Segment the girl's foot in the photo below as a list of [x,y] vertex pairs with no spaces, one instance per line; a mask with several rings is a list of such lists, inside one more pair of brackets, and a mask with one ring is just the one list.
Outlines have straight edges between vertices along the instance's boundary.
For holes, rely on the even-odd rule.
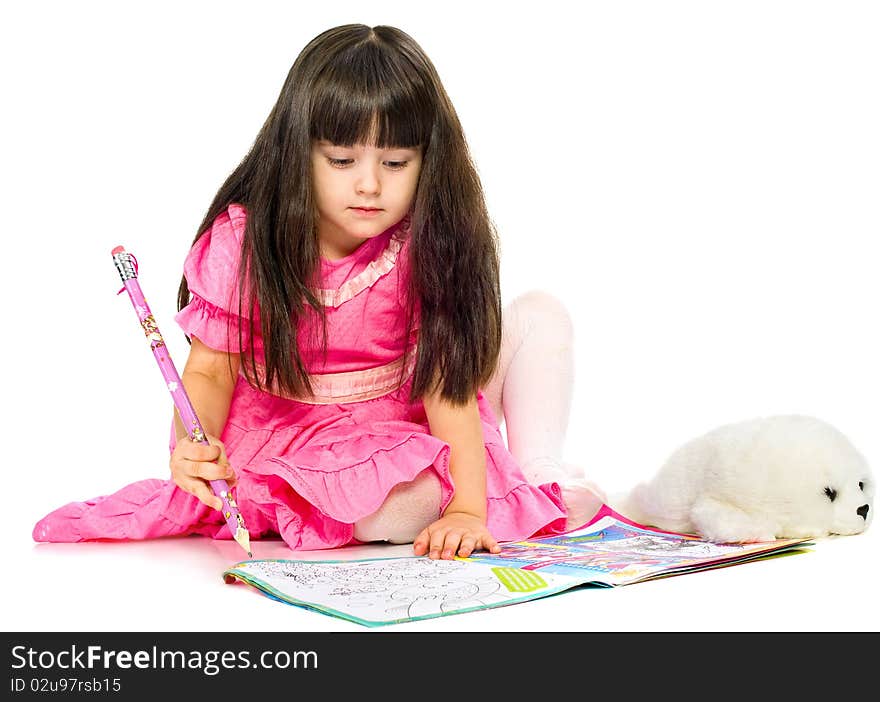
[[594,483],[584,478],[569,478],[560,484],[563,500],[567,513],[566,530],[568,531],[582,526],[595,516],[607,499],[603,491]]
[[590,520],[607,501],[607,496],[595,483],[586,479],[582,467],[573,464],[562,463],[552,458],[544,457],[530,461],[523,468],[523,472],[527,480],[532,484],[537,485],[554,482],[561,486],[563,502],[567,512],[566,530],[570,530],[581,526]]

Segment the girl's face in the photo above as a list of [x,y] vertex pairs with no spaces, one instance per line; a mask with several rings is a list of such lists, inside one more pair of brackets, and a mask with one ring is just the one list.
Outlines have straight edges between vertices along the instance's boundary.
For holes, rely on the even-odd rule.
[[367,145],[339,146],[326,141],[315,141],[312,146],[311,160],[313,181],[318,211],[318,233],[322,256],[329,259],[346,257],[367,240],[380,234],[399,221],[408,213],[416,191],[421,164],[421,147],[382,149]]

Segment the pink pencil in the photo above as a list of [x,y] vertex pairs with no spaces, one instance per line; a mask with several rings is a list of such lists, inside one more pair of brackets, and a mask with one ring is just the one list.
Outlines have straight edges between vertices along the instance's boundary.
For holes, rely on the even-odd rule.
[[[135,257],[121,246],[117,246],[111,252],[115,264],[130,298],[163,377],[179,414],[191,440],[207,445],[209,444],[204,431],[198,419],[165,344],[154,318],[141,290],[137,277],[137,263]],[[212,491],[223,501],[222,511],[228,527],[234,538],[252,558],[248,532],[226,480],[209,480]]]

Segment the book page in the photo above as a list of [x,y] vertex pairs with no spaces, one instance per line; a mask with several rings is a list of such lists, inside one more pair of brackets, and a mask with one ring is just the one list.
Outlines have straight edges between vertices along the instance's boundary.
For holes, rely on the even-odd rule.
[[545,596],[577,585],[578,581],[563,575],[530,572],[504,566],[457,560],[434,560],[424,557],[401,557],[342,561],[255,560],[240,563],[223,574],[254,586],[270,596],[290,603],[308,607],[364,624],[371,625],[426,618],[505,605]]
[[505,544],[500,554],[475,553],[469,560],[496,565],[504,565],[544,574],[566,575],[584,581],[612,586],[623,585],[667,574],[681,573],[729,564],[791,549],[808,541],[804,539],[747,544],[718,544],[705,541],[694,536],[661,531],[636,525],[605,507],[596,520],[584,527],[564,534]]

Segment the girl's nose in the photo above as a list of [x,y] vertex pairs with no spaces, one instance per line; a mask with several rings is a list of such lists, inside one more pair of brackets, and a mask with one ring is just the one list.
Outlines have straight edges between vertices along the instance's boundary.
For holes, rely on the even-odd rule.
[[356,183],[356,189],[359,194],[374,195],[378,195],[380,191],[380,186],[379,175],[375,166],[366,163],[358,172]]

